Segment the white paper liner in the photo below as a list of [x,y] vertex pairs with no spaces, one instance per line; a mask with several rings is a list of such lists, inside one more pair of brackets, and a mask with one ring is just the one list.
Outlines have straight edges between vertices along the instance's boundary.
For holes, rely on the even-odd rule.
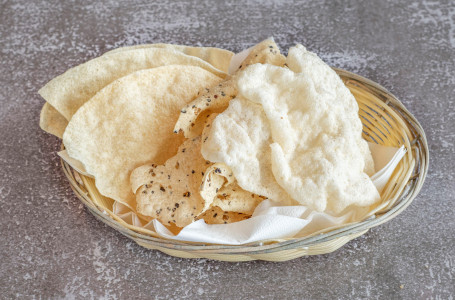
[[[114,213],[131,225],[142,227],[155,231],[159,235],[165,238],[183,241],[233,245],[237,245],[272,239],[281,239],[295,237],[303,237],[323,229],[362,220],[369,211],[369,207],[349,207],[339,215],[335,216],[325,212],[316,212],[305,206],[282,206],[269,200],[263,200],[255,210],[252,217],[246,220],[229,224],[220,224],[208,225],[203,220],[199,220],[183,228],[177,236],[172,233],[157,220],[146,223],[138,218],[135,213],[121,203],[115,202],[113,208]],[[371,177],[379,192],[381,192],[396,167],[406,152],[404,145],[400,148],[389,147],[368,143],[376,166],[381,169]]]

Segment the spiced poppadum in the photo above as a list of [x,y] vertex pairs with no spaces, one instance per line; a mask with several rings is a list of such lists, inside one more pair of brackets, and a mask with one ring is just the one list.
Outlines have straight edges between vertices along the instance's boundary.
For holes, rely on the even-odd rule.
[[251,217],[251,216],[252,215],[235,212],[225,211],[219,207],[218,206],[214,206],[199,216],[197,219],[202,219],[208,224],[228,224],[237,222],[245,220]]
[[[137,211],[144,215],[157,219],[163,224],[168,225],[172,223],[179,227],[183,227],[193,222],[198,215],[204,210],[205,202],[199,192],[204,172],[209,164],[200,154],[200,137],[186,140],[179,148],[177,154],[166,161],[163,165],[149,164],[138,168],[133,171],[131,175],[131,184],[134,189],[139,186],[136,192]],[[211,185],[211,189],[216,190],[224,183],[220,181],[219,186]]]

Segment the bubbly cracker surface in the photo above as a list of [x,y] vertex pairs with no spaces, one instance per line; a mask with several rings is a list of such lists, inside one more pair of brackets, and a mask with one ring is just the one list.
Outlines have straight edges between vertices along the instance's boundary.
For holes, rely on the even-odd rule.
[[94,176],[96,185],[100,193],[135,209],[135,197],[131,191],[129,177],[133,169],[148,162],[162,164],[176,153],[179,145],[183,142],[183,136],[173,134],[172,130],[180,109],[184,105],[194,99],[201,89],[218,83],[222,79],[201,68],[192,66],[164,66],[151,69],[139,71],[121,78],[103,89],[78,110],[71,120],[63,136],[63,141],[70,156],[82,162],[88,172]]
[[270,127],[260,105],[251,102],[239,97],[234,99],[230,102],[229,107],[222,113],[218,115],[212,123],[210,130],[204,130],[202,151],[202,155],[208,160],[225,164],[231,168],[237,181],[239,186],[245,190],[268,198],[274,201],[292,203],[291,199],[284,189],[278,184],[274,178],[272,171],[271,158],[271,150],[269,146],[271,141]]
[[222,71],[227,73],[231,58],[234,54],[233,52],[223,49],[212,47],[196,47],[183,45],[165,44],[160,43],[158,44],[144,44],[117,48],[113,50],[107,52],[103,55],[108,55],[116,53],[122,51],[126,51],[139,49],[154,48],[162,48],[175,51],[180,52],[187,55],[197,57],[209,63],[218,69]]
[[[243,178],[245,171],[255,166],[267,165],[264,161],[270,158],[273,176],[268,180],[275,181],[293,199],[318,211],[328,210],[337,213],[350,205],[369,206],[379,199],[379,194],[366,172],[370,172],[372,159],[367,144],[361,137],[362,125],[358,116],[358,107],[354,98],[335,72],[315,55],[300,45],[290,49],[287,61],[288,69],[270,65],[256,64],[248,67],[239,76],[237,82],[239,93],[237,99],[233,99],[229,108],[214,120],[209,138],[203,144],[202,153],[208,160],[226,163],[232,169],[240,185],[244,189],[267,196],[250,188],[262,185],[264,171],[258,173],[258,168],[247,177]],[[241,184],[248,181],[248,186]]]

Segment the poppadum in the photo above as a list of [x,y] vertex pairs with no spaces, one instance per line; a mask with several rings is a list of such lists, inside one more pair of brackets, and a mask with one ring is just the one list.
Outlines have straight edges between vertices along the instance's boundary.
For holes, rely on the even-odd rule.
[[222,71],[227,73],[228,69],[231,59],[234,54],[233,52],[224,49],[212,47],[196,47],[183,45],[167,44],[160,43],[156,44],[145,44],[130,46],[120,47],[102,54],[104,55],[108,55],[122,51],[126,51],[138,49],[155,48],[162,48],[172,50],[183,53],[190,56],[194,56],[199,58],[209,63],[218,69]]
[[[231,77],[229,77],[219,84],[207,90],[197,98],[186,106],[182,108],[180,116],[174,128],[174,132],[182,132],[188,138],[196,136],[201,133],[197,124],[202,121],[197,118],[204,112],[208,110],[213,113],[223,111],[227,108],[229,101],[235,97],[238,93],[236,83],[237,72]],[[239,67],[240,71],[252,64],[259,63],[265,63],[280,66],[284,66],[286,58],[281,54],[278,47],[272,39],[267,39],[254,46],[249,54],[244,61]]]
[[[131,175],[131,183],[134,188],[140,186],[136,193],[137,211],[144,215],[157,219],[162,223],[167,225],[173,223],[177,226],[183,227],[193,222],[197,216],[201,214],[205,206],[205,202],[199,192],[204,172],[211,163],[206,161],[200,154],[200,137],[186,140],[179,148],[177,154],[169,159],[162,165],[149,164],[138,168],[133,171]],[[210,187],[214,192],[222,186],[222,181],[218,187],[214,185]]]
[[39,125],[43,130],[60,138],[62,138],[65,129],[68,124],[68,122],[53,106],[46,102],[43,107],[40,114],[40,121]]
[[202,219],[208,224],[227,224],[242,221],[247,219],[251,217],[251,215],[235,212],[223,211],[220,207],[214,206],[199,216],[197,219]]
[[101,194],[123,203],[131,208],[135,208],[135,199],[130,187],[129,176],[133,169],[149,162],[162,164],[176,153],[179,145],[184,141],[183,136],[171,133],[181,107],[195,98],[197,94],[201,89],[218,83],[222,79],[199,67],[191,66],[179,66],[173,65],[138,71],[127,76],[121,78],[103,89],[78,110],[69,123],[63,136],[63,140],[69,155],[83,163],[88,173],[94,175],[96,185]]
[[230,212],[235,212],[247,214],[252,215],[255,209],[259,204],[259,203],[268,198],[243,190],[237,183],[233,183],[228,185],[223,186],[217,194],[215,198],[212,203],[212,206],[216,206],[220,207],[223,211]]
[[39,94],[68,120],[72,117],[81,106],[103,88],[115,80],[136,71],[151,68],[168,65],[180,65],[197,66],[218,76],[223,78],[227,75],[202,59],[169,49],[151,48],[144,48],[118,52],[108,55],[104,55],[70,69],[63,74],[53,79],[39,90]]
[[[252,169],[264,168],[271,163],[272,178],[292,199],[317,211],[329,211],[337,213],[350,205],[369,206],[379,199],[379,194],[371,180],[365,172],[368,168],[365,162],[371,160],[363,156],[369,154],[366,142],[362,138],[362,125],[358,116],[358,107],[355,99],[336,73],[314,54],[308,52],[300,45],[289,50],[289,69],[266,64],[250,65],[237,76],[238,96],[230,102],[229,108],[217,116],[213,122],[209,137],[202,147],[203,156],[209,161],[226,163],[233,171],[240,186],[246,190],[266,196],[263,191],[253,188],[268,186],[260,183],[267,172],[259,172]],[[307,66],[307,72],[301,73],[292,71],[294,65]]]

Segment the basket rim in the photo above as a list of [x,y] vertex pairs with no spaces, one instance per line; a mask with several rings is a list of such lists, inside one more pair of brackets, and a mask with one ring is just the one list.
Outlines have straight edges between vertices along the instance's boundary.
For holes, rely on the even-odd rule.
[[392,219],[402,212],[414,199],[420,191],[428,171],[429,161],[429,154],[428,145],[425,133],[420,123],[392,93],[379,84],[360,75],[338,68],[333,68],[337,74],[350,80],[379,95],[385,95],[381,100],[399,114],[406,124],[418,136],[411,142],[411,146],[419,145],[418,153],[422,158],[415,174],[409,179],[395,204],[386,212],[378,216],[374,215],[362,221],[344,226],[324,233],[297,238],[293,238],[268,244],[263,244],[268,241],[262,241],[238,245],[211,244],[172,240],[164,238],[149,236],[126,227],[103,212],[103,209],[81,197],[79,193],[87,194],[78,187],[73,185],[70,176],[72,171],[77,172],[61,158],[63,171],[76,195],[95,217],[112,228],[131,238],[138,239],[150,245],[165,248],[186,251],[196,251],[210,253],[216,253],[220,250],[228,250],[225,255],[234,254],[238,255],[245,254],[250,255],[267,253],[291,249],[309,247],[321,243],[330,241],[344,236],[357,234],[370,229]]

